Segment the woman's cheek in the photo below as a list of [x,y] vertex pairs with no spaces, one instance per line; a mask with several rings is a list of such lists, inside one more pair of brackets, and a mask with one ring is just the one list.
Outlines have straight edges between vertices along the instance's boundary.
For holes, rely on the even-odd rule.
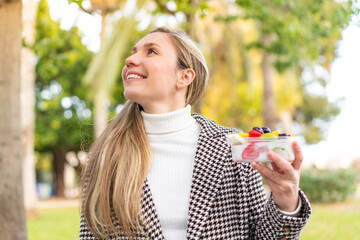
[[125,77],[126,71],[126,65],[125,65],[122,70],[122,77],[124,87],[125,85],[126,80],[125,82],[126,79],[126,75]]

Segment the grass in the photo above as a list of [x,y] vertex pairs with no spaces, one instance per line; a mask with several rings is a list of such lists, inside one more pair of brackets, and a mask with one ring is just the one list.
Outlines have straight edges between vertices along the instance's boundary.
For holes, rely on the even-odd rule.
[[360,240],[360,199],[352,199],[342,203],[324,204],[321,205],[315,204],[312,205],[312,214],[308,223],[305,227],[301,235],[300,240],[314,240],[312,239],[320,240]]
[[28,219],[27,222],[28,234],[29,240],[70,240],[79,238],[80,214],[79,208],[65,208],[61,209],[39,209],[39,217],[35,219]]
[[[304,229],[300,238],[302,240],[360,240],[360,199],[354,199],[341,203],[319,205],[314,203],[312,207],[313,208],[312,215],[308,223]],[[67,240],[78,239],[79,230],[80,214],[78,208],[68,208],[64,209],[40,209],[38,219],[31,219],[27,220],[29,240]]]

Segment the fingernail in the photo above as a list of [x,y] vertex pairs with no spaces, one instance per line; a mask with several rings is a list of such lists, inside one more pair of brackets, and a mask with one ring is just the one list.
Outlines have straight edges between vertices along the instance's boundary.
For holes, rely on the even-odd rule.
[[275,154],[273,152],[269,151],[268,154],[269,157],[271,157]]

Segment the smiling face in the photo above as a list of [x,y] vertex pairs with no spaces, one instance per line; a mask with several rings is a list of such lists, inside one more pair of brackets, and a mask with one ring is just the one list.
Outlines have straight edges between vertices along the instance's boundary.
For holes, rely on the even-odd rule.
[[160,113],[172,111],[181,108],[185,106],[185,94],[179,95],[179,91],[177,91],[177,82],[181,77],[182,72],[177,65],[177,55],[172,41],[169,35],[165,33],[154,32],[146,36],[139,41],[133,49],[132,54],[126,59],[126,63],[122,71],[123,82],[124,86],[124,96],[128,99],[136,102],[142,106],[145,112],[152,113]]

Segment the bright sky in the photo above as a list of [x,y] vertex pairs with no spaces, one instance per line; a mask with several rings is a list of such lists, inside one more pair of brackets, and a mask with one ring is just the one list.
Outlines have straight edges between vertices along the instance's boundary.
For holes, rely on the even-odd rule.
[[305,160],[315,160],[318,167],[324,167],[326,163],[343,167],[347,167],[353,158],[360,158],[360,140],[357,129],[360,124],[360,27],[353,22],[343,32],[343,38],[339,46],[338,53],[338,57],[332,65],[330,78],[331,80],[327,92],[328,96],[333,100],[344,96],[343,104],[341,106],[341,112],[335,120],[331,124],[326,140],[316,145],[304,149]]
[[[327,88],[327,94],[332,101],[342,97],[345,98],[341,106],[341,112],[335,120],[331,124],[328,130],[327,139],[318,144],[311,146],[304,146],[303,150],[305,158],[304,163],[305,166],[313,163],[320,168],[327,166],[342,167],[347,167],[354,158],[360,158],[360,28],[355,20],[343,31],[343,39],[339,44],[338,57],[332,65],[330,76],[330,83]],[[50,7],[50,11],[52,18],[61,21],[61,26],[66,29],[76,24],[84,34],[83,40],[90,50],[97,51],[100,44],[99,36],[101,18],[98,16],[95,17],[79,11],[74,4],[69,6],[65,0],[49,0]],[[360,24],[360,20],[356,21]]]
[[88,46],[89,50],[96,52],[99,48],[100,44],[100,38],[99,36],[101,28],[101,15],[90,15],[79,10],[78,6],[74,3],[70,5],[68,3],[66,0],[48,0],[50,8],[50,12],[51,18],[55,20],[60,21],[62,29],[70,29],[73,25],[77,25],[83,34],[83,43]]

